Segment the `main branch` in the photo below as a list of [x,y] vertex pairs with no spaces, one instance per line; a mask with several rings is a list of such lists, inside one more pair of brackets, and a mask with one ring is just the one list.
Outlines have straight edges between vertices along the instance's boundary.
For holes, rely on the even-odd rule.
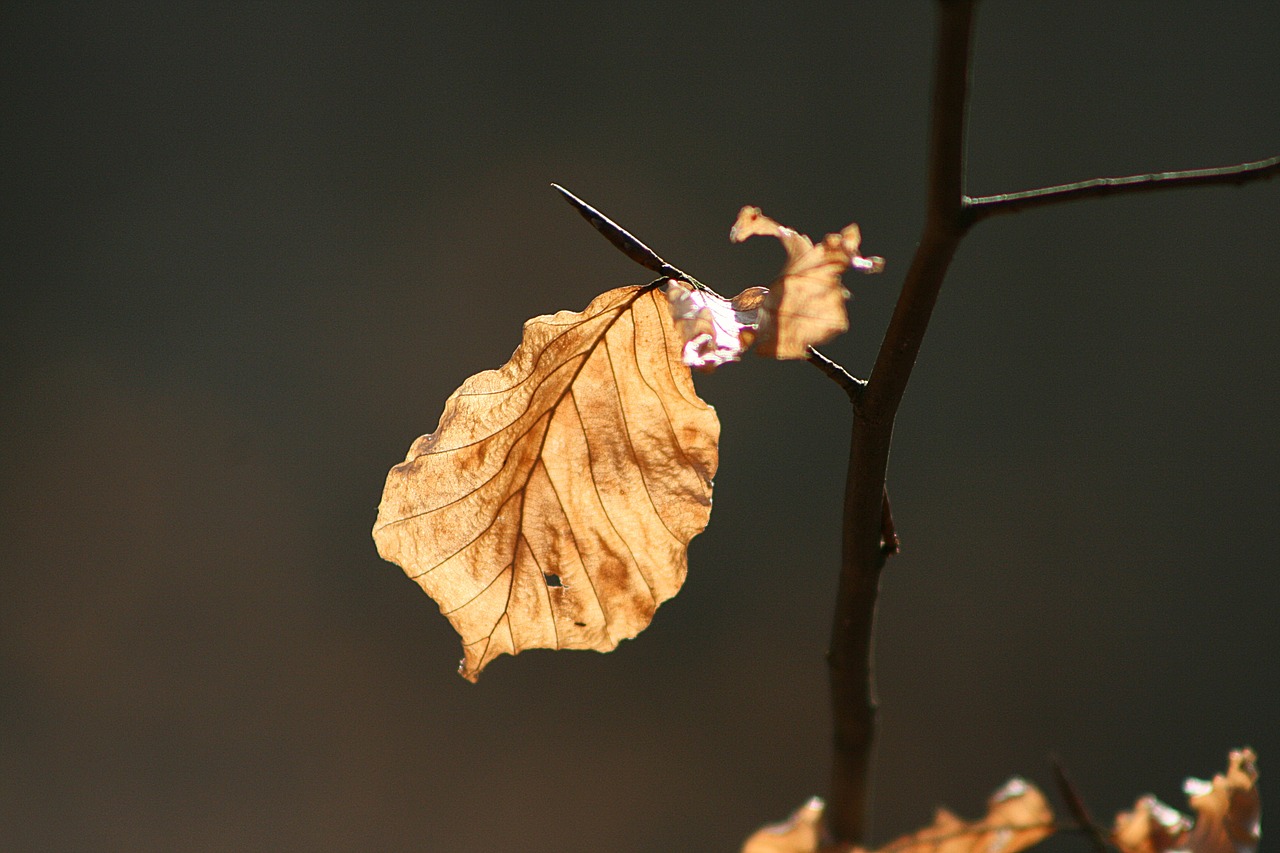
[[876,728],[876,703],[872,655],[874,623],[881,570],[897,544],[890,516],[885,480],[894,421],[946,273],[961,238],[973,224],[990,216],[1080,199],[1207,185],[1240,184],[1280,175],[1280,156],[1233,166],[1098,179],[995,196],[968,198],[964,193],[964,134],[971,36],[976,0],[938,0],[938,27],[931,114],[926,218],[923,231],[869,379],[863,384],[814,351],[809,358],[849,393],[854,413],[843,512],[842,562],[828,658],[834,733],[832,778],[823,822],[830,841],[865,847],[869,830],[870,776]]
[[885,479],[893,422],[944,277],[963,230],[963,138],[974,0],[940,0],[931,119],[927,209],[924,230],[868,383],[854,401],[854,415],[843,514],[842,563],[828,659],[834,731],[833,769],[824,823],[833,841],[865,845],[869,831],[870,772],[876,725],[876,702],[871,662],[874,619],[880,576],[888,551],[883,544],[883,519]]

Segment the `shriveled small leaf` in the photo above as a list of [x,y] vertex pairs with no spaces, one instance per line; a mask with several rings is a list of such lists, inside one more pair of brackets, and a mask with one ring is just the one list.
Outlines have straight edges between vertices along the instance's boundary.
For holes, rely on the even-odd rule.
[[1162,853],[1173,850],[1195,853],[1255,853],[1260,839],[1260,798],[1257,786],[1258,775],[1255,752],[1247,748],[1230,752],[1227,773],[1216,775],[1212,781],[1189,778],[1183,786],[1196,817],[1194,824],[1185,816],[1149,795],[1139,798],[1133,811],[1118,814],[1112,840],[1127,853]]
[[851,267],[867,273],[881,272],[884,259],[863,257],[859,254],[860,232],[856,225],[849,225],[838,234],[829,234],[816,246],[808,237],[763,216],[759,208],[748,206],[742,208],[729,236],[732,242],[741,242],[751,236],[775,236],[782,242],[788,258],[780,276],[773,282],[760,307],[756,351],[763,356],[781,359],[804,359],[809,347],[825,343],[848,329],[848,318],[845,303],[849,295],[840,282],[842,273]]
[[[1020,778],[1013,778],[989,798],[987,816],[980,821],[966,822],[945,809],[939,809],[932,825],[898,839],[879,849],[876,853],[1016,853],[1041,841],[1055,831],[1052,813],[1043,794],[1033,785]],[[748,839],[741,853],[842,853],[856,849],[843,845],[823,845],[821,839],[821,801],[815,798],[795,813],[788,822],[759,830]]]
[[681,281],[669,280],[665,285],[673,320],[684,342],[682,353],[683,362],[694,369],[709,370],[731,361],[737,361],[755,340],[759,309],[765,289],[757,287],[749,288],[730,301],[704,287],[699,288]]
[[1250,748],[1230,752],[1227,774],[1217,774],[1211,782],[1189,778],[1183,786],[1192,807],[1197,812],[1196,822],[1189,835],[1186,846],[1194,853],[1254,853],[1260,840],[1260,796],[1256,785],[1258,777],[1255,754]]
[[521,343],[505,366],[470,377],[447,401],[437,430],[414,441],[405,460],[389,472],[373,535],[382,557],[398,564],[434,598],[462,638],[464,656],[459,672],[472,682],[495,656],[535,648],[610,650],[647,627],[657,607],[680,589],[687,571],[687,544],[708,522],[720,427],[713,409],[697,397],[669,316],[666,297],[654,286],[633,286],[607,291],[580,313],[565,311],[528,320]]
[[1171,849],[1191,826],[1191,820],[1175,809],[1165,804],[1152,795],[1139,797],[1132,812],[1121,812],[1116,817],[1113,840],[1120,849],[1134,853],[1158,853]]

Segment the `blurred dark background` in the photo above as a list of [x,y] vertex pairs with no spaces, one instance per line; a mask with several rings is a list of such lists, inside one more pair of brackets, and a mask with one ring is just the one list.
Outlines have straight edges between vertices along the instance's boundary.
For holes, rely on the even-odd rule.
[[[769,281],[783,257],[771,240],[730,247],[726,231],[744,202],[812,235],[860,221],[866,250],[889,260],[881,278],[853,277],[852,332],[826,349],[860,375],[868,371],[921,224],[933,7],[920,3],[743,3],[5,4],[0,15],[4,147],[0,655],[0,845],[8,849],[391,849],[445,851],[724,851],[826,787],[828,716],[823,657],[835,580],[848,417],[843,395],[813,368],[753,359],[697,381],[723,419],[722,460],[711,527],[692,544],[690,581],[643,635],[612,654],[535,652],[498,661],[474,687],[455,675],[458,641],[433,603],[375,551],[369,535],[385,474],[466,376],[505,361],[527,316],[570,307],[648,275],[605,244],[547,186],[557,180],[617,218],[671,260],[728,293]],[[884,730],[878,756],[877,841],[921,824],[940,803],[970,814],[1011,773],[1049,783],[1046,754],[1057,753],[1103,820],[1147,790],[1182,806],[1181,779],[1220,770],[1231,746],[1255,745],[1265,772],[1280,756],[1277,391],[1280,184],[1268,183],[1085,203],[989,221],[959,251],[898,423],[890,480],[904,551],[886,571],[878,647]],[[988,2],[978,16],[968,190],[981,195],[1097,176],[1241,162],[1280,150],[1280,6],[1270,2]]]

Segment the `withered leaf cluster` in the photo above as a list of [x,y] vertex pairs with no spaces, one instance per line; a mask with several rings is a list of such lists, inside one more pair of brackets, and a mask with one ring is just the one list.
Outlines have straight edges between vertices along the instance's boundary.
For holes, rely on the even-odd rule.
[[[876,853],[1014,853],[1036,843],[1054,832],[1053,815],[1042,793],[1034,785],[1015,777],[989,798],[987,815],[979,821],[966,822],[945,809],[938,809],[931,825],[899,838],[879,849]],[[763,827],[752,835],[743,846],[742,853],[850,853],[859,849],[844,845],[824,843],[822,828],[823,801],[815,797],[799,809],[785,823]]]
[[1261,802],[1257,785],[1258,773],[1255,754],[1250,748],[1230,752],[1226,772],[1215,776],[1211,781],[1189,778],[1184,782],[1184,791],[1195,814],[1194,820],[1148,795],[1139,798],[1132,811],[1119,813],[1114,824],[1113,840],[1124,853],[1164,853],[1175,850],[1193,853],[1254,853],[1260,840],[1260,820]]
[[[1183,786],[1195,815],[1194,820],[1148,795],[1139,798],[1132,811],[1119,813],[1108,841],[1123,853],[1255,853],[1260,839],[1260,799],[1257,786],[1256,755],[1248,748],[1230,752],[1227,771],[1210,781],[1189,778]],[[986,817],[968,823],[943,808],[938,810],[931,825],[901,837],[878,849],[875,853],[1017,853],[1060,831],[1044,795],[1034,786],[1015,777],[990,798]],[[824,842],[822,827],[823,802],[815,797],[795,812],[786,822],[761,828],[745,842],[741,853],[867,853],[859,848]]]
[[860,228],[851,224],[837,234],[829,234],[816,246],[809,238],[762,215],[759,207],[742,207],[729,238],[736,243],[757,235],[778,237],[788,255],[783,270],[768,288],[750,287],[728,301],[710,290],[673,281],[667,286],[673,315],[687,342],[683,358],[689,366],[706,370],[737,359],[754,345],[757,355],[784,360],[807,358],[809,348],[826,342],[849,329],[845,303],[850,293],[841,285],[841,276],[847,268],[875,274],[884,268],[883,258],[860,256]]

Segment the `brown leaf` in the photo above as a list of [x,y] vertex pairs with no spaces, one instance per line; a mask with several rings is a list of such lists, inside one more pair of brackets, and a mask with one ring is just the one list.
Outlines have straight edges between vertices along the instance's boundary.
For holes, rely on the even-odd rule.
[[1216,775],[1212,781],[1187,779],[1184,785],[1190,804],[1197,814],[1194,825],[1183,815],[1148,795],[1138,800],[1133,811],[1117,815],[1113,838],[1118,846],[1128,853],[1164,853],[1170,849],[1192,853],[1254,853],[1260,840],[1260,798],[1257,786],[1256,754],[1246,748],[1230,752],[1227,773]]
[[1112,839],[1121,850],[1137,853],[1159,853],[1173,848],[1191,826],[1191,821],[1184,815],[1151,795],[1145,795],[1137,800],[1132,812],[1121,812],[1116,819]]
[[464,656],[459,672],[472,682],[495,656],[535,648],[610,650],[647,627],[657,607],[680,589],[687,571],[687,544],[708,522],[720,427],[713,409],[698,398],[681,359],[681,343],[671,326],[666,297],[653,286],[633,286],[602,293],[581,314],[565,311],[527,321],[522,342],[504,367],[472,376],[448,399],[437,431],[414,442],[405,460],[389,472],[373,535],[382,557],[397,563],[434,598],[462,638]]
[[910,835],[904,836],[880,849],[880,853],[987,853],[1015,853],[1037,843],[1054,832],[1053,815],[1043,794],[1033,785],[1016,776],[989,798],[987,816],[981,821],[966,823],[946,810],[939,809],[933,825]]
[[1187,841],[1187,847],[1194,853],[1253,853],[1260,839],[1260,796],[1256,785],[1258,774],[1255,755],[1251,749],[1244,749],[1230,752],[1227,774],[1217,774],[1211,782],[1189,778],[1183,786],[1192,807],[1198,814]]
[[[939,809],[932,825],[898,839],[879,849],[878,853],[1016,853],[1039,842],[1054,832],[1053,815],[1042,793],[1034,785],[1015,777],[989,798],[987,816],[979,821],[967,823],[945,809]],[[748,839],[741,853],[825,853],[853,849],[846,846],[821,844],[820,833],[821,801],[815,798],[795,813],[787,823],[763,828]]]
[[809,347],[823,343],[849,329],[845,302],[849,295],[840,282],[841,274],[851,267],[870,274],[883,270],[883,258],[863,258],[859,253],[860,231],[856,225],[850,225],[837,234],[830,234],[816,247],[809,238],[762,215],[759,208],[747,206],[742,208],[729,236],[732,242],[741,242],[751,236],[761,235],[778,237],[789,256],[781,274],[771,286],[760,307],[756,349],[759,354],[779,359],[804,359]]
[[784,822],[763,827],[747,839],[741,853],[816,853],[819,849],[821,830],[821,819],[824,803],[820,798],[814,797],[795,812]]

